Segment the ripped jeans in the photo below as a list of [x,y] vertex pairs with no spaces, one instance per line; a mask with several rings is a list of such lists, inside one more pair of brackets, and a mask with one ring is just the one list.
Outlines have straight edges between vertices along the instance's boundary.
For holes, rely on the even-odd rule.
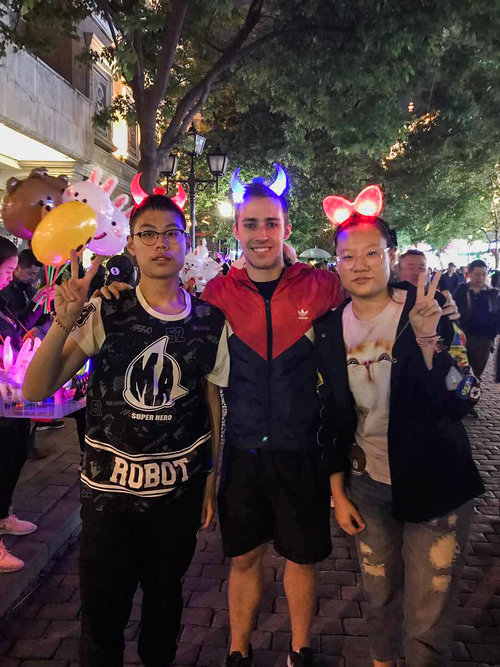
[[373,480],[367,473],[351,478],[350,496],[366,523],[366,529],[355,537],[362,576],[366,606],[364,613],[372,655],[375,660],[384,661],[395,660],[401,656],[403,628],[402,616],[404,611],[405,654],[407,667],[431,667],[448,665],[448,653],[454,630],[460,568],[463,562],[464,551],[474,506],[472,500],[451,513],[430,521],[419,523],[397,521],[392,516],[391,487]]

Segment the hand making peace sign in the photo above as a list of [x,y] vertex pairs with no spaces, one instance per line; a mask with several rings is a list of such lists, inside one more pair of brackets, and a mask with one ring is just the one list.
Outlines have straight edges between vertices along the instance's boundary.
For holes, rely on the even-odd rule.
[[54,305],[57,316],[60,322],[69,329],[72,329],[81,313],[84,305],[87,300],[90,282],[96,273],[98,268],[103,261],[103,257],[96,257],[83,278],[79,278],[79,271],[78,260],[76,252],[72,249],[71,254],[71,276],[69,280],[65,281],[60,285],[56,287],[54,298]]
[[434,298],[441,275],[441,272],[437,271],[429,287],[426,295],[425,292],[425,273],[420,273],[418,280],[416,302],[409,314],[409,319],[416,337],[428,337],[436,335],[437,326],[442,313],[440,306]]

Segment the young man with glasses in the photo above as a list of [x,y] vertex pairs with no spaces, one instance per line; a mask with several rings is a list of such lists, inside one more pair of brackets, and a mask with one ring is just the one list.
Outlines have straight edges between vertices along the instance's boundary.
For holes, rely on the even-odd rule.
[[97,260],[83,278],[79,279],[76,254],[72,258],[72,278],[57,288],[55,296],[55,320],[25,376],[24,396],[38,402],[61,386],[91,357],[92,369],[87,396],[86,459],[82,476],[81,594],[82,598],[82,666],[107,667],[123,664],[124,632],[131,610],[135,591],[140,584],[143,595],[138,651],[144,665],[151,667],[170,665],[174,660],[182,610],[181,580],[193,557],[199,525],[207,526],[214,514],[215,466],[219,442],[221,411],[216,357],[225,319],[217,309],[192,297],[179,286],[179,276],[189,244],[184,214],[168,197],[152,194],[132,213],[128,250],[136,257],[141,276],[137,287],[122,294],[118,302],[94,299],[85,304],[88,286],[98,266]]

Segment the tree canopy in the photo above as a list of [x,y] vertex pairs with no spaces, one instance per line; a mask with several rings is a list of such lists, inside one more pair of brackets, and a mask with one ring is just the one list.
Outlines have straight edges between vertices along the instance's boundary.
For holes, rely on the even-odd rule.
[[[192,119],[199,116],[212,144],[220,143],[230,154],[233,166],[242,165],[243,178],[269,173],[275,160],[289,169],[292,188],[290,195],[294,226],[293,238],[299,249],[315,243],[328,244],[331,233],[320,206],[325,194],[336,193],[352,198],[369,182],[380,182],[386,194],[386,216],[413,242],[425,238],[439,248],[454,236],[475,234],[490,223],[493,172],[499,160],[498,87],[500,10],[488,0],[441,0],[273,0],[11,0],[11,23],[0,23],[0,50],[8,41],[22,48],[41,48],[35,36],[56,22],[69,33],[83,17],[97,11],[109,22],[115,42],[99,56],[108,59],[131,88],[132,97],[118,98],[106,113],[107,118],[121,114],[137,121],[141,131],[141,164],[144,187],[152,188],[166,156],[182,143]],[[41,30],[21,33],[16,29],[19,16]],[[202,211],[210,212],[210,195],[202,195]]]

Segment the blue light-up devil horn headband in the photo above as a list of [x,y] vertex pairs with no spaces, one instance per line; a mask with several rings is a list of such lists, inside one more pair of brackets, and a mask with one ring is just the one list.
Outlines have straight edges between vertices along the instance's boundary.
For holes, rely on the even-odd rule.
[[279,196],[280,196],[284,193],[288,186],[288,182],[286,174],[283,168],[278,164],[274,163],[277,173],[276,177],[273,183],[268,187]]
[[[286,173],[280,164],[275,163],[274,165],[277,173],[274,182],[268,186],[277,196],[281,196],[287,188],[288,184]],[[239,179],[239,174],[241,167],[239,167],[234,172],[231,178],[230,185],[234,203],[239,205],[243,200],[247,186],[242,184]],[[261,176],[253,179],[252,183],[257,183],[264,184],[264,180]]]
[[243,200],[245,192],[245,186],[240,182],[239,177],[239,173],[242,167],[238,167],[233,173],[231,178],[230,185],[232,193],[234,203],[237,204],[241,203]]

